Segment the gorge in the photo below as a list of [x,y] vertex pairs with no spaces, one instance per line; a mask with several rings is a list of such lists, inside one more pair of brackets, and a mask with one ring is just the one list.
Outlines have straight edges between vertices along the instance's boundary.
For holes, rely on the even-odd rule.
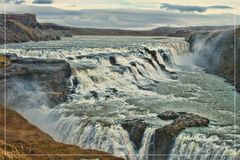
[[[85,29],[62,26],[49,23],[38,23],[34,14],[16,15],[6,15],[7,35],[3,36],[5,21],[0,21],[0,44],[5,41],[10,44],[0,46],[1,61],[0,74],[0,104],[8,106],[7,112],[17,117],[22,124],[34,129],[34,133],[41,132],[35,136],[46,136],[42,143],[54,143],[52,154],[58,151],[62,154],[89,154],[94,158],[94,154],[103,154],[110,153],[118,157],[131,160],[183,160],[200,160],[204,159],[229,160],[239,159],[240,153],[239,102],[240,76],[239,28],[234,31],[232,26],[212,27],[159,28],[147,31],[139,31],[100,29]],[[11,134],[12,144],[8,144],[15,151],[25,153],[14,138],[15,134]],[[108,154],[107,157],[95,157],[101,159],[119,159]],[[41,149],[35,148],[36,153],[46,152],[46,148]],[[37,129],[28,123],[25,119],[42,130]],[[2,106],[0,112],[1,119],[3,119],[3,111]],[[63,150],[61,146],[71,149]],[[14,120],[10,126],[14,128]],[[0,141],[1,145],[8,142]],[[3,123],[0,133],[3,133]],[[72,145],[58,144],[60,142]],[[0,14],[2,20],[4,15]],[[42,132],[46,132],[49,136]]]
[[[69,38],[63,38],[59,41],[20,43],[22,44],[10,44],[0,51],[7,54],[12,64],[7,67],[8,89],[9,98],[7,102],[13,109],[21,113],[24,117],[57,140],[65,143],[77,145],[82,148],[102,150],[130,160],[141,159],[237,159],[239,155],[238,123],[234,124],[235,115],[239,123],[239,107],[234,113],[234,95],[238,96],[236,104],[239,104],[239,94],[234,91],[234,87],[227,83],[222,78],[206,73],[203,68],[198,67],[195,63],[200,62],[202,54],[208,52],[196,52],[194,46],[200,39],[207,43],[206,39],[196,38],[194,34],[189,43],[181,38],[128,37],[80,36]],[[196,53],[190,53],[191,49]]]

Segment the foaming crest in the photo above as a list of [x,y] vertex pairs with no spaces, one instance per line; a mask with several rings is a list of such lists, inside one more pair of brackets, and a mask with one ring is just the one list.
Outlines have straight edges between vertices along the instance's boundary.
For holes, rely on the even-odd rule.
[[178,136],[178,137],[175,142],[174,148],[173,149],[170,155],[170,160],[202,160],[206,159],[217,160],[235,160],[237,156],[238,158],[240,155],[240,151],[238,151],[233,148],[229,147],[226,143],[222,142],[220,138],[216,135],[208,136],[201,134],[188,135],[188,134],[183,133]]
[[51,135],[56,135],[53,137],[59,141],[71,144],[75,144],[83,148],[88,148],[102,150],[111,153],[115,154],[116,156],[123,157],[127,159],[135,160],[142,159],[147,159],[146,156],[148,152],[148,148],[150,143],[151,137],[155,130],[154,128],[147,128],[144,133],[144,136],[142,140],[142,144],[140,150],[135,150],[133,143],[129,138],[128,131],[124,130],[122,126],[118,124],[111,124],[102,120],[98,119],[92,119],[84,116],[78,117],[73,115],[68,117],[63,116],[63,113],[60,118],[56,110],[51,113],[52,120],[51,118],[52,123],[51,127],[52,129],[48,131]]

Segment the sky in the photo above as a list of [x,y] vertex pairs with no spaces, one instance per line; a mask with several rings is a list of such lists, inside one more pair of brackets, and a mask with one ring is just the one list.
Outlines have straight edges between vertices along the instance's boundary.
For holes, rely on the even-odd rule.
[[[5,11],[13,13],[33,13],[37,14],[37,17],[40,22],[50,22],[62,25],[89,28],[99,28],[134,29],[150,29],[158,27],[167,26],[175,27],[186,26],[218,25],[232,25],[236,22],[238,25],[240,21],[240,0],[198,0],[200,1],[192,0],[167,0],[169,1],[161,0],[0,0],[0,11]],[[233,20],[235,14],[236,21]]]

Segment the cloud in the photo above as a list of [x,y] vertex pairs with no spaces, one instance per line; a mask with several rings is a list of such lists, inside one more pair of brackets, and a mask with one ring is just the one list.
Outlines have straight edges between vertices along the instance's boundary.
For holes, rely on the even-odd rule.
[[53,0],[35,0],[31,3],[36,4],[52,4],[53,2]]
[[20,4],[25,3],[25,0],[0,0],[0,3],[15,4]]
[[183,12],[205,12],[209,9],[232,9],[232,7],[222,5],[210,6],[194,6],[182,5],[172,4],[166,3],[162,3],[161,6],[161,8],[168,10],[173,10]]
[[[62,25],[66,25],[70,26],[86,28],[102,28],[125,29],[146,29],[155,28],[161,26],[170,26],[174,27],[181,26],[196,26],[211,25],[215,26],[220,25],[233,25],[234,21],[233,18],[233,14],[199,14],[192,12],[188,13],[182,12],[171,12],[156,10],[155,11],[134,9],[103,9],[81,10],[67,10],[46,6],[38,6],[20,5],[19,4],[17,8],[16,5],[7,5],[5,9],[9,12],[22,13],[33,13],[37,14],[37,19],[41,22],[50,22]],[[240,22],[240,16],[236,15],[237,22]]]

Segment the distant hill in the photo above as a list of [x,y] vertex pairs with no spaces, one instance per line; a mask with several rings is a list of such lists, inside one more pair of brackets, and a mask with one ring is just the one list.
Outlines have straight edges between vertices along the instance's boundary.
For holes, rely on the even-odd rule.
[[198,32],[206,32],[223,31],[234,28],[232,27],[234,26],[206,26],[180,27],[176,28],[170,27],[160,27],[155,29],[149,30],[131,30],[111,29],[107,29],[87,28],[81,28],[62,26],[51,23],[44,23],[41,25],[45,27],[44,28],[50,29],[50,28],[58,30],[69,30],[74,35],[119,35],[126,36],[124,35],[139,36],[169,36],[184,37],[188,36],[193,33]]
[[[15,43],[33,41],[58,40],[62,37],[68,37],[74,35],[100,35],[123,36],[160,36],[183,37],[187,37],[194,33],[199,32],[207,32],[222,31],[227,30],[233,28],[233,26],[206,26],[184,27],[173,28],[171,27],[162,27],[150,30],[132,30],[110,29],[84,28],[79,28],[59,25],[51,23],[38,23],[36,15],[32,14],[7,14],[5,17],[4,14],[0,14],[0,44],[3,44],[6,39],[6,43]],[[4,20],[6,16],[6,24]],[[6,37],[5,36],[5,30],[6,32]],[[4,29],[6,25],[6,30]]]
[[232,29],[233,29],[233,26],[227,25],[225,26],[197,26],[181,27],[175,27],[177,28],[169,27],[161,27],[151,30],[153,32],[157,32],[155,33],[162,32],[168,33],[171,32],[173,33],[179,31],[183,30],[181,31],[197,32],[205,32],[222,31]]

